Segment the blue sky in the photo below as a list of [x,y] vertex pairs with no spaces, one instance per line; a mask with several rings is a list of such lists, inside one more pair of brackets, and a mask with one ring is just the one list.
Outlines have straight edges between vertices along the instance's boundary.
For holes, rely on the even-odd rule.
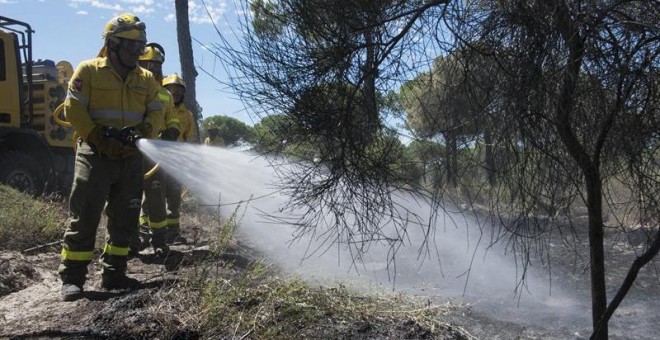
[[[160,43],[166,50],[166,61],[163,67],[164,73],[180,72],[175,17],[174,0],[0,0],[0,15],[28,23],[35,32],[33,36],[33,59],[50,59],[54,61],[67,60],[75,67],[80,61],[96,56],[103,43],[101,35],[106,22],[116,15],[126,12],[136,14],[146,23],[148,40]],[[211,45],[220,40],[213,23],[224,37],[231,42],[236,42],[239,28],[238,21],[244,14],[238,0],[189,0],[189,14],[195,61],[199,74],[196,85],[197,99],[203,109],[204,117],[221,114],[236,118],[250,125],[257,123],[250,119],[241,102],[228,88],[218,82],[201,70],[202,69],[219,79],[227,79],[223,68],[210,52],[201,45]],[[204,3],[210,12],[211,18],[204,7]]]

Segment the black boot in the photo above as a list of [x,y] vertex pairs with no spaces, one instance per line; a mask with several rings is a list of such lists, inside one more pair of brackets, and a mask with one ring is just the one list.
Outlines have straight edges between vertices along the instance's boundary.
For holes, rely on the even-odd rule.
[[63,283],[61,290],[61,297],[62,301],[75,301],[84,297],[83,284],[67,283]]
[[139,288],[140,284],[138,280],[131,278],[127,276],[123,273],[115,273],[104,272],[102,275],[101,287],[107,290],[121,289],[119,290],[128,289],[134,289]]
[[167,234],[166,229],[158,229],[152,231],[151,244],[154,250],[155,255],[158,257],[166,257],[169,252],[169,247],[167,244]]
[[83,288],[85,281],[85,274],[81,273],[75,274],[59,274],[62,281],[61,294],[61,301],[74,301],[80,299],[84,297],[84,292]]
[[180,234],[180,228],[177,226],[172,226],[165,229],[167,230],[166,239],[167,244],[171,245],[174,244],[187,244],[187,240],[183,237]]
[[132,233],[129,248],[129,257],[134,257],[138,256],[140,252],[148,247],[151,239],[151,234],[149,228],[143,225],[139,225],[136,232]]

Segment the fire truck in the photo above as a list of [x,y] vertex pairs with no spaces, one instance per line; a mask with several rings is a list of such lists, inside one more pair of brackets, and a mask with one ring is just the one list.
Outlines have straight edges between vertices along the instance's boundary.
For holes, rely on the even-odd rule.
[[34,32],[29,24],[5,17],[0,16],[0,183],[11,186],[34,195],[57,191],[65,193],[69,190],[73,176],[74,158],[73,129],[59,124],[56,118],[57,109],[64,100],[67,92],[67,83],[73,72],[71,64],[65,61],[55,62],[51,60],[33,60],[32,51],[32,36]]

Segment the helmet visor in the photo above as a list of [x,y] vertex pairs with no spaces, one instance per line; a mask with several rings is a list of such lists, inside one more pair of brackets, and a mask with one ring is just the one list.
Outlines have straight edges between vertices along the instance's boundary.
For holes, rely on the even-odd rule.
[[122,25],[117,27],[113,30],[110,33],[114,35],[123,32],[131,30],[139,30],[143,31],[146,30],[146,25],[143,21],[139,21],[137,22],[132,24]]
[[119,38],[142,41],[146,43],[146,23],[139,21],[132,24],[126,24],[118,26],[112,30],[107,33],[110,35]]

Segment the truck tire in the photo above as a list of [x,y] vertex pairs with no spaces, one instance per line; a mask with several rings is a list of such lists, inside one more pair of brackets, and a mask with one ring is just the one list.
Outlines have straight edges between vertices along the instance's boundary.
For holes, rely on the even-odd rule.
[[14,151],[10,151],[0,156],[0,183],[6,184],[19,190],[35,196],[39,195],[44,192],[45,184],[45,178],[38,162],[31,156]]

